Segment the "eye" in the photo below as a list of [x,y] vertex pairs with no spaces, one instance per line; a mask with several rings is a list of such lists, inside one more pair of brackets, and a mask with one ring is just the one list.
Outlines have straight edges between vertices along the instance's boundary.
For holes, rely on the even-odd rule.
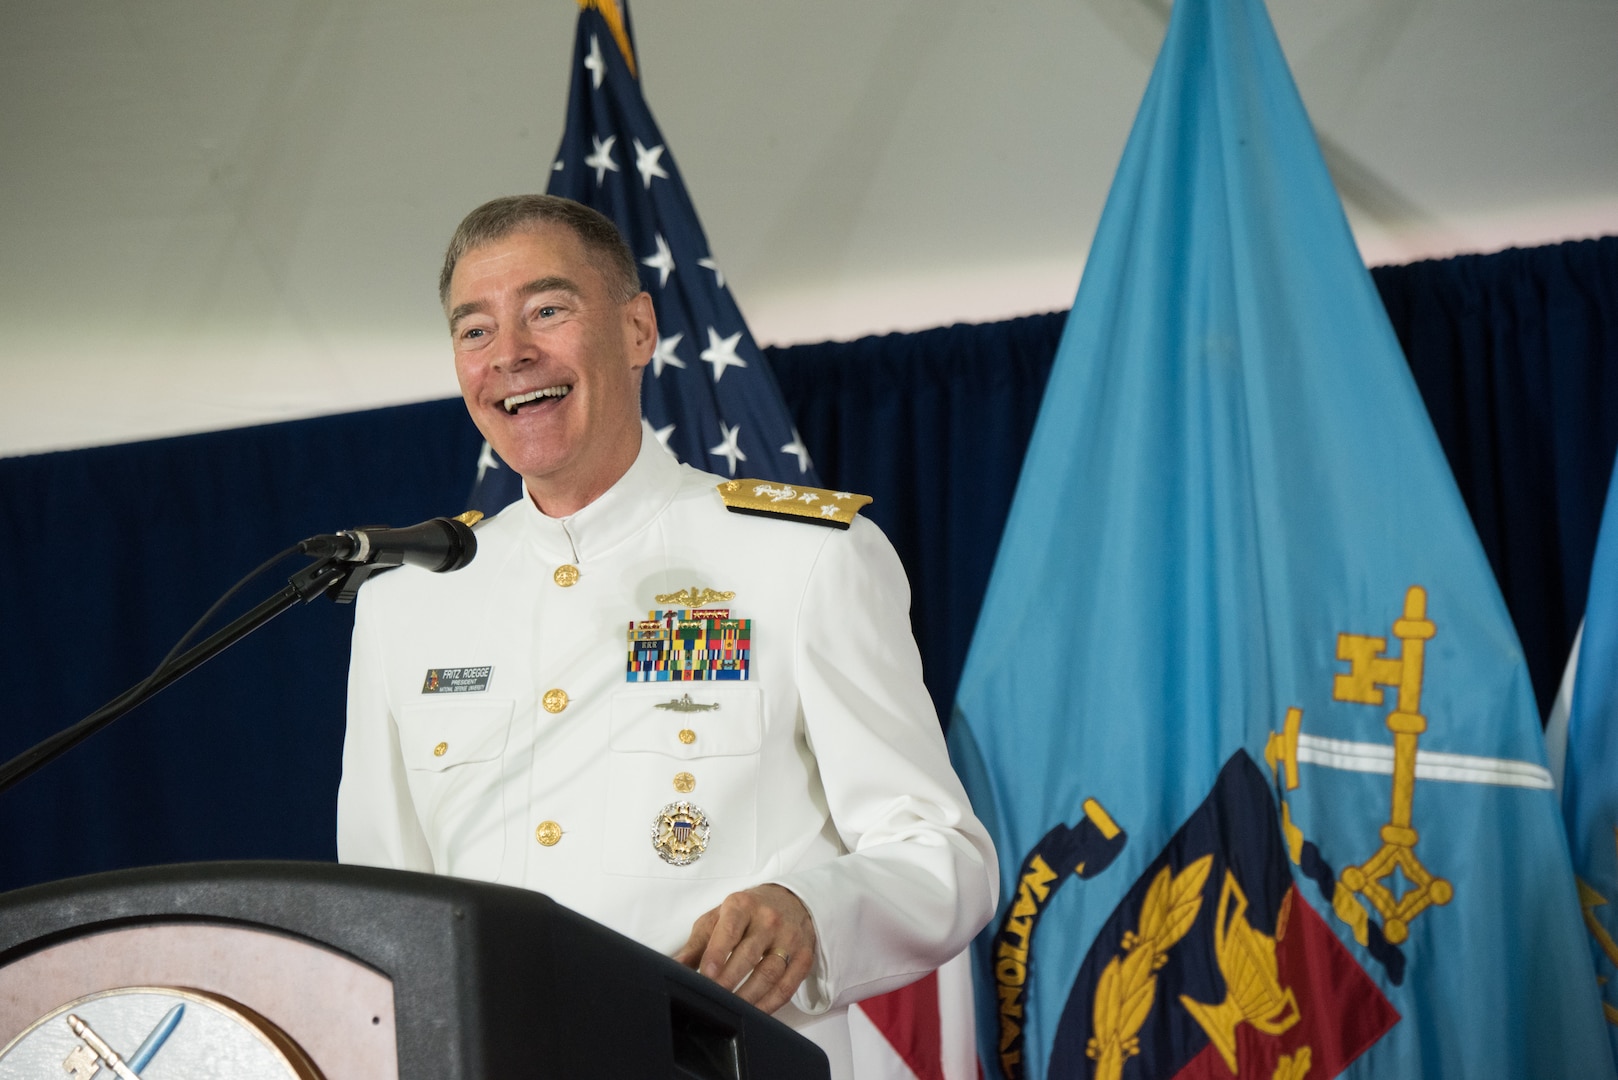
[[469,328],[462,333],[463,340],[475,340],[480,338],[486,334],[486,330],[479,328]]
[[543,305],[536,309],[536,314],[541,318],[550,318],[554,316],[559,312],[559,308],[555,305]]

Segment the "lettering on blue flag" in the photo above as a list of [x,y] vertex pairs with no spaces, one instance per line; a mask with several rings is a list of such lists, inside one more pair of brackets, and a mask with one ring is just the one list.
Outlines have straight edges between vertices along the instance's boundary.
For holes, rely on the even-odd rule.
[[[613,220],[638,260],[642,287],[652,295],[658,323],[658,344],[642,380],[642,414],[662,444],[684,462],[721,475],[820,486],[808,451],[796,431],[773,376],[727,287],[723,270],[710,248],[671,151],[641,94],[627,3],[621,19],[613,0],[586,0],[578,17],[566,126],[550,175],[548,192],[584,203]],[[491,514],[520,496],[520,480],[485,446],[470,506]]]
[[1082,807],[1084,816],[1073,827],[1059,822],[1021,859],[1014,897],[1006,907],[995,938],[994,967],[998,1032],[997,1057],[1005,1080],[1022,1080],[1023,1021],[1027,1002],[1026,996],[1035,955],[1035,935],[1040,919],[1058,890],[1070,879],[1086,880],[1106,871],[1127,842],[1127,836],[1096,801],[1086,799]]

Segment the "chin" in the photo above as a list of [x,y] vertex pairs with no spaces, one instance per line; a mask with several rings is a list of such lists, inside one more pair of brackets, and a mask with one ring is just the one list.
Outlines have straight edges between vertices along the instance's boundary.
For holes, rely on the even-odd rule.
[[557,432],[536,432],[518,433],[507,428],[495,431],[498,438],[490,438],[486,431],[485,437],[505,464],[524,477],[542,477],[564,467],[575,455],[575,440],[557,437]]
[[[508,458],[501,452],[502,459],[532,487],[536,484],[542,485],[547,481],[566,472],[572,456],[565,453],[543,454],[530,451],[526,453],[514,447],[512,457]],[[495,452],[500,453],[499,447]]]

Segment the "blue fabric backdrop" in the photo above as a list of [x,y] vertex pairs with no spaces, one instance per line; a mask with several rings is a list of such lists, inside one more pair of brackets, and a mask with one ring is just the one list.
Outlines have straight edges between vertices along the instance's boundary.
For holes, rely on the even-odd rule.
[[[220,592],[263,558],[309,534],[364,524],[402,525],[463,508],[480,443],[457,400],[173,439],[0,461],[0,757],[8,758],[134,684]],[[1618,237],[1377,270],[1374,276],[1519,629],[1542,706],[1548,701],[1582,611],[1604,493],[1618,441]],[[0,889],[124,866],[219,858],[331,858],[350,610],[322,601],[293,611],[0,798]],[[933,698],[947,716],[1065,314],[765,351],[825,483],[875,496],[869,513],[893,539],[912,579],[914,619]],[[297,562],[244,595],[237,611],[275,591]]]

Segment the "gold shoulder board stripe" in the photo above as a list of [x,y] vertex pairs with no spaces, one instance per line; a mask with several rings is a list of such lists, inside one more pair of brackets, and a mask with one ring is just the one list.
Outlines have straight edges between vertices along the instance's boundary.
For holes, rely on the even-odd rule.
[[860,509],[872,501],[871,497],[848,492],[777,483],[763,480],[737,479],[720,483],[717,488],[727,508],[731,512],[788,518],[847,530]]

